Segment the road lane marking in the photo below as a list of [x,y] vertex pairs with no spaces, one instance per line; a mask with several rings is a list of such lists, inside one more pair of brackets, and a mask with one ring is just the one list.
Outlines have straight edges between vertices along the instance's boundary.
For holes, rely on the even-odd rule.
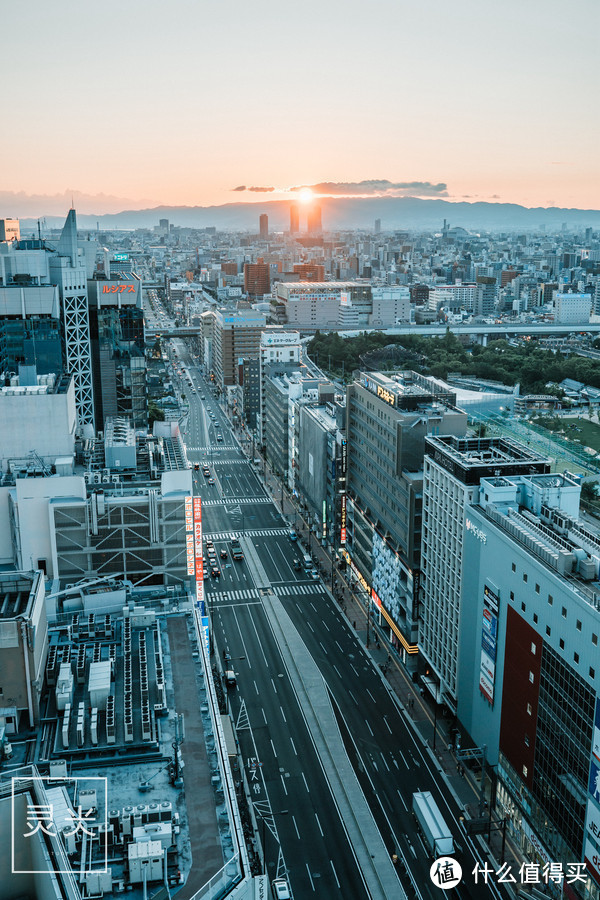
[[323,644],[323,643],[319,641],[319,643],[324,653],[327,654],[328,651],[327,650]]
[[371,692],[367,687],[366,690],[369,695],[375,704],[377,702],[375,698]]
[[384,764],[389,773],[389,771],[391,771],[389,766],[383,754],[383,752],[381,752],[381,757]]
[[280,708],[284,722],[288,723],[287,722],[287,718],[286,720],[285,714],[281,705]]
[[330,864],[339,890],[341,887],[337,874],[335,867],[332,860],[330,860]]
[[259,695],[259,690],[256,682],[254,679],[254,683],[256,694]]
[[405,802],[401,792],[400,789],[397,789],[397,792],[402,804],[404,807],[407,812],[408,810],[406,802]]
[[374,737],[374,732],[373,732],[369,723],[367,719],[365,719],[365,722],[369,731],[372,737],[373,735]]
[[272,676],[271,679],[270,678],[273,688],[274,692],[277,693],[277,690],[274,682]]
[[336,665],[334,664],[333,663],[333,668],[334,668],[338,676],[342,679],[341,673],[339,671]]
[[408,764],[401,750],[398,749],[398,752],[401,757],[404,764],[406,768],[409,768]]
[[288,792],[285,783],[283,775],[281,774],[280,776],[282,783],[283,788],[286,795],[288,795]]
[[308,863],[306,863],[306,867],[310,881],[313,891],[315,891],[315,887],[314,884],[310,870]]
[[358,707],[358,702],[355,697],[349,689],[348,692],[348,693],[352,698]]
[[295,755],[298,755],[297,752],[293,739],[290,735],[290,739]]
[[393,733],[392,729],[389,724],[387,720],[386,716],[383,717],[384,722],[388,729],[391,735]]
[[315,811],[315,818],[322,838],[323,836],[324,838],[324,833],[319,820],[317,813]]
[[272,748],[274,756],[277,758],[277,753],[275,749],[274,744],[272,739],[270,739],[270,741]]
[[295,818],[293,814],[292,815],[292,819],[297,836],[300,841],[300,838],[301,840],[300,835]]
[[301,773],[305,786],[307,792],[310,793],[310,791],[305,777],[303,772],[301,772]]
[[343,650],[341,646],[337,640],[335,642],[337,645],[339,649],[339,650],[343,652]]
[[265,724],[266,725],[269,723],[265,714],[264,708],[261,707],[261,709],[263,716]]

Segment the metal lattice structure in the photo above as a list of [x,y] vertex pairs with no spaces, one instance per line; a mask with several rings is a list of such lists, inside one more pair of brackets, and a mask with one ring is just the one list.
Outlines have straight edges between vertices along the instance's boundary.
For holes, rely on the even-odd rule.
[[66,368],[74,377],[75,396],[79,425],[94,424],[94,417],[88,307],[87,290],[79,291],[64,289],[62,293],[62,307],[65,342],[65,360]]

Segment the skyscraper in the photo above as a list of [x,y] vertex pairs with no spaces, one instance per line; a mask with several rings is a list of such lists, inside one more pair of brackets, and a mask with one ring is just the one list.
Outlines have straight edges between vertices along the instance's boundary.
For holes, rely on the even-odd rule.
[[264,240],[268,239],[268,233],[269,235],[268,226],[268,217],[265,213],[259,216],[259,220],[260,238]]
[[290,209],[290,234],[297,234],[299,231],[299,208],[297,204],[291,204]]
[[376,235],[380,234],[381,230],[381,218],[380,220],[379,218],[375,220],[374,231]]
[[262,296],[270,292],[270,267],[262,258],[258,258],[256,263],[244,263],[244,289],[251,297]]
[[322,232],[321,205],[314,205],[309,208],[307,223],[307,230],[309,234],[319,234]]

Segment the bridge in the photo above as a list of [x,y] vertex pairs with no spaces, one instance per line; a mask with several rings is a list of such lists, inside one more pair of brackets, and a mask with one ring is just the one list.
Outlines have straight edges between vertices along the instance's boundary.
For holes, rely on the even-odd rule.
[[[342,338],[352,338],[364,333],[380,332],[390,336],[415,335],[429,337],[443,337],[447,330],[457,335],[468,335],[479,337],[482,343],[486,343],[489,338],[506,338],[517,335],[540,336],[565,336],[575,333],[600,333],[600,318],[598,322],[587,322],[572,324],[545,323],[468,324],[445,326],[447,325],[424,325],[408,324],[390,329],[367,328],[356,330],[338,332]],[[190,327],[166,328],[155,327],[146,329],[146,336],[149,341],[159,335],[163,337],[189,337],[201,334],[201,327]],[[289,327],[304,334],[305,330],[296,326]],[[317,329],[309,329],[312,334]]]

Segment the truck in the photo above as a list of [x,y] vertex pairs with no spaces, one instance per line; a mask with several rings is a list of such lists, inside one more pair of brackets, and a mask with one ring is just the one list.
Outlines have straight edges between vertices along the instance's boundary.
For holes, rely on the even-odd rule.
[[412,811],[430,854],[435,858],[442,856],[451,856],[454,852],[453,836],[444,819],[430,791],[413,792],[412,805]]
[[231,550],[231,555],[234,560],[243,560],[244,556],[239,539],[235,538],[231,540],[230,546]]

